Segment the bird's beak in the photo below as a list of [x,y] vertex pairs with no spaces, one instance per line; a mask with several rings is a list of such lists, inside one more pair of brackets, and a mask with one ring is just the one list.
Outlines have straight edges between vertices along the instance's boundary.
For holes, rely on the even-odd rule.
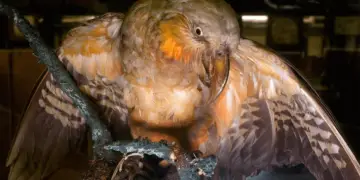
[[222,92],[225,87],[226,84],[229,76],[230,65],[229,58],[230,54],[228,48],[225,47],[220,50],[216,52],[214,58],[210,58],[212,59],[206,63],[204,63],[204,68],[205,66],[207,76],[205,82],[206,86],[210,88],[209,89],[208,96],[206,104],[214,102],[219,96]]

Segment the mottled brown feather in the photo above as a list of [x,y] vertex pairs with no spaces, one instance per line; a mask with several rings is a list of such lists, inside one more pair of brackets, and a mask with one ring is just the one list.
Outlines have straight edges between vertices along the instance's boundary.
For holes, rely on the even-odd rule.
[[[7,166],[10,166],[9,180],[24,179],[32,179],[36,180],[50,177],[64,163],[63,160],[67,157],[75,153],[79,152],[83,142],[87,143],[85,121],[82,117],[79,111],[72,103],[70,98],[65,95],[51,75],[47,74],[37,88],[23,116],[20,128],[18,132],[7,161]],[[102,118],[111,129],[115,138],[119,139],[123,138],[128,139],[130,135],[127,125],[127,119],[128,115],[127,108],[124,104],[122,87],[126,85],[121,83],[122,74],[121,63],[118,50],[119,42],[119,38],[118,33],[121,27],[123,14],[109,13],[87,22],[71,30],[64,40],[61,46],[58,50],[58,54],[60,59],[71,74],[81,90],[91,98],[101,111]]]
[[[50,175],[58,166],[71,148],[75,152],[77,152],[82,141],[82,136],[85,131],[85,127],[82,125],[75,129],[70,126],[63,127],[63,124],[52,115],[43,110],[43,109],[38,102],[42,97],[42,91],[40,90],[46,89],[46,81],[50,82],[50,76],[48,73],[43,79],[32,98],[28,107],[24,115],[12,149],[8,158],[7,165],[11,167],[9,175],[10,180],[19,178],[23,176],[24,179],[40,179]],[[51,106],[47,101],[46,105],[49,107]],[[77,119],[70,119],[75,121]]]
[[[223,128],[221,133],[220,148],[218,152],[219,163],[216,172],[216,180],[221,174],[226,178],[245,179],[246,176],[257,174],[261,171],[284,165],[294,165],[302,162],[318,180],[333,180],[342,179],[347,180],[360,179],[360,167],[356,158],[336,126],[335,120],[324,104],[317,100],[318,96],[298,79],[290,65],[281,57],[261,46],[248,40],[242,39],[237,50],[233,54],[233,61],[230,74],[230,79],[226,89],[216,105],[215,112],[215,119],[218,127]],[[265,140],[262,135],[267,132],[273,132],[273,135],[269,134]],[[251,106],[252,110],[244,109],[244,105]],[[251,135],[247,132],[256,132]],[[268,142],[270,146],[264,147]],[[223,113],[228,115],[222,117]]]

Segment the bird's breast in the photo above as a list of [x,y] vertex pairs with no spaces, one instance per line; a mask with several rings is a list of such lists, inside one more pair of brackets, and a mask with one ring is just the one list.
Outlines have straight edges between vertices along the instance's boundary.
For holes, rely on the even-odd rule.
[[194,118],[195,109],[199,104],[201,100],[201,93],[196,86],[180,87],[170,87],[158,85],[155,84],[151,86],[133,86],[131,91],[133,96],[132,101],[133,109],[131,115],[132,121],[143,124],[150,128],[182,127],[190,124],[193,122]]

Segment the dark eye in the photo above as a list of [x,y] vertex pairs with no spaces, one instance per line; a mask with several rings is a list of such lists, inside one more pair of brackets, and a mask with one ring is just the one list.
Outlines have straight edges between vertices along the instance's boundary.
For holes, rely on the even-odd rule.
[[196,35],[201,36],[203,35],[203,33],[200,27],[196,27],[195,30]]

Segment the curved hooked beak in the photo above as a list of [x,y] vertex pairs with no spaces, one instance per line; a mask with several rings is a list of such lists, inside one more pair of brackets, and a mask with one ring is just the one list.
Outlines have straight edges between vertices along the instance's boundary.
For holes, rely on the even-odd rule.
[[211,60],[206,61],[202,61],[206,72],[206,77],[203,78],[202,81],[209,89],[205,104],[210,104],[216,100],[220,95],[224,89],[227,83],[229,77],[230,65],[230,52],[228,47],[224,47],[219,50],[215,52],[215,58],[211,58]]

